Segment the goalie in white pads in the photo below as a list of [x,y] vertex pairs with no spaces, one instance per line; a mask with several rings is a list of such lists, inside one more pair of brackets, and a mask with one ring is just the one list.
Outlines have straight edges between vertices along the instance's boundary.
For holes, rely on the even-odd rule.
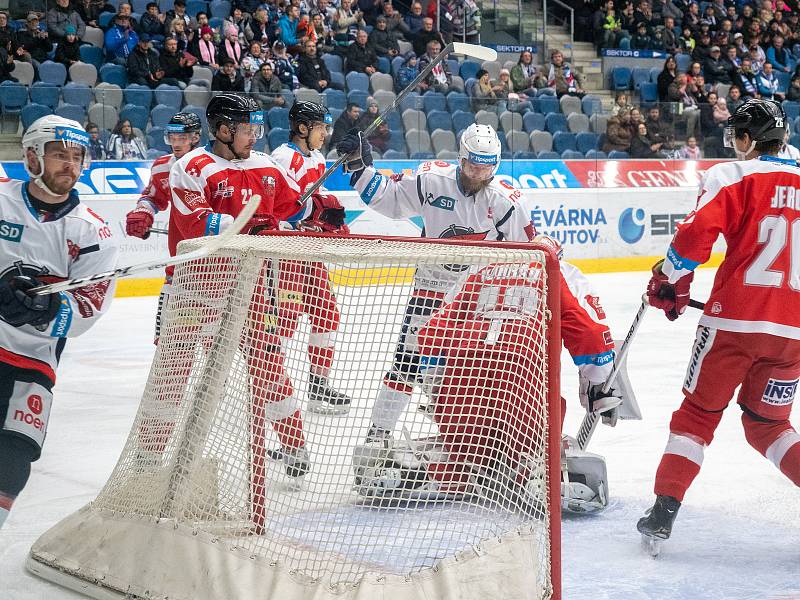
[[[500,158],[500,144],[494,129],[485,125],[472,125],[462,135],[458,166],[439,161],[423,163],[412,177],[380,175],[372,168],[368,144],[359,135],[349,134],[336,148],[340,154],[358,154],[346,163],[346,168],[353,172],[351,182],[361,194],[362,200],[375,210],[392,218],[423,217],[425,237],[529,241],[536,235],[533,226],[518,201],[522,194],[507,183],[494,179]],[[412,479],[395,479],[396,487],[381,481],[383,462],[392,470],[393,460],[385,461],[387,455],[402,452],[392,438],[392,432],[408,404],[415,385],[424,384],[420,374],[421,360],[418,332],[442,305],[446,294],[464,273],[454,267],[426,266],[416,270],[412,296],[407,307],[393,366],[385,376],[372,413],[372,423],[365,445],[357,448],[354,457],[358,487],[362,493],[384,493],[392,488],[400,493],[428,482],[418,478],[419,472],[409,473]],[[589,410],[603,412],[620,404],[616,392],[603,393],[601,388],[613,365],[613,342],[598,298],[580,272],[571,265],[562,262],[562,324],[565,342],[580,370],[582,395]],[[604,505],[601,489],[595,489],[588,500]],[[595,477],[584,476],[585,480],[606,480],[604,465]],[[373,482],[366,481],[367,471],[376,478]],[[398,471],[389,470],[389,481]],[[586,500],[587,494],[580,493],[578,500]]]

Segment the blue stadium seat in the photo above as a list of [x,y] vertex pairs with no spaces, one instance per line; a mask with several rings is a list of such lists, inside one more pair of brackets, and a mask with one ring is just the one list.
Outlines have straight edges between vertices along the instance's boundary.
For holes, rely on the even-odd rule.
[[788,89],[791,81],[792,73],[782,72],[776,72],[776,75],[779,81],[779,91],[785,93]]
[[132,126],[145,132],[149,115],[149,109],[141,105],[127,104],[120,111],[119,116],[120,120],[129,120]]
[[359,90],[355,90],[348,92],[347,97],[348,103],[355,103],[359,105],[362,109],[366,110],[366,104],[369,94],[367,91]]
[[257,139],[254,145],[254,150],[262,152],[269,152],[268,145],[268,137],[266,134]]
[[474,78],[477,73],[481,68],[480,64],[471,60],[467,60],[461,64],[460,69],[458,74],[466,81],[469,78]]
[[85,108],[89,107],[93,100],[93,89],[86,84],[69,82],[61,90],[63,100],[66,103],[82,106]]
[[290,133],[288,128],[277,127],[279,128],[274,128],[269,131],[268,138],[269,145],[272,150],[283,144],[288,142]]
[[436,92],[427,92],[422,96],[424,112],[429,113],[434,110],[445,111],[447,110],[447,102],[446,98],[443,94]]
[[330,86],[340,90],[344,89],[346,84],[345,77],[343,73],[338,71],[330,71]]
[[474,88],[478,81],[474,78],[470,78],[465,80],[465,92],[468,97],[474,97]]
[[447,94],[447,105],[450,112],[454,113],[457,111],[463,111],[467,112],[471,110],[470,98],[465,94],[457,91],[453,91]]
[[553,133],[553,150],[561,154],[567,150],[577,150],[576,139],[575,134],[563,131],[559,131]]
[[385,74],[391,74],[391,63],[387,57],[380,56],[378,59],[378,70]]
[[346,74],[346,84],[348,91],[357,90],[367,92],[369,91],[369,78],[365,73],[357,72],[350,72]]
[[155,91],[155,103],[173,107],[176,112],[181,108],[183,101],[183,92],[179,87],[165,84],[160,84]]
[[584,154],[580,152],[573,150],[566,150],[561,154],[561,158],[565,160],[580,160],[584,158]]
[[224,27],[225,19],[218,17],[209,17],[209,25],[215,30],[220,30]]
[[650,74],[649,81],[653,83],[657,83],[658,76],[659,76],[663,68],[664,67],[652,67],[650,70]]
[[798,148],[800,148],[800,134],[794,134],[790,136],[789,140],[789,144]]
[[144,14],[146,11],[146,6],[151,0],[132,0],[131,2],[132,12],[135,13]]
[[404,136],[402,134],[402,126],[399,130],[391,127],[389,129],[393,132],[389,140],[388,145],[388,149],[397,152],[401,152],[405,155],[407,148]]
[[422,97],[418,93],[414,92],[410,92],[399,104],[399,111],[401,115],[408,108],[419,110],[423,110],[423,104]]
[[146,152],[146,159],[153,161],[157,159],[168,154],[168,153],[155,148],[149,148]]
[[683,53],[678,53],[680,54],[675,54],[675,58],[677,67],[677,71],[683,73],[687,72],[692,61],[691,55]]
[[621,67],[617,66],[612,71],[612,90],[629,90],[631,82],[631,70],[626,67]]
[[394,77],[402,66],[405,60],[405,56],[397,56],[392,59],[391,64],[391,73]]
[[164,138],[165,130],[164,126],[153,126],[147,134],[147,143],[149,148],[155,148],[161,151],[169,152],[173,151],[166,143]]
[[343,91],[329,88],[324,91],[323,96],[324,104],[328,109],[335,108],[344,110],[346,108],[347,100],[345,93]]
[[459,132],[465,129],[475,122],[475,116],[472,112],[466,111],[455,111],[452,115],[452,125],[454,131]]
[[576,146],[577,150],[585,154],[589,151],[597,148],[599,138],[598,134],[590,132],[582,132],[577,134],[576,139]]
[[343,72],[343,64],[342,57],[335,54],[328,53],[322,55],[322,59],[329,71],[334,72]]
[[177,112],[174,107],[169,106],[162,104],[158,104],[151,110],[150,116],[151,124],[155,127],[165,127],[169,121]]
[[383,155],[383,159],[388,160],[404,160],[409,158],[407,152],[394,150],[390,148],[386,150],[386,151]]
[[634,89],[638,90],[643,83],[650,83],[650,72],[648,68],[639,67],[635,67],[632,71],[632,78]]
[[104,62],[104,53],[103,49],[89,44],[84,44],[79,49],[81,61],[95,66],[99,70]]
[[428,152],[415,152],[411,154],[410,159],[415,160],[431,160],[435,159],[435,154]]
[[608,159],[615,160],[628,159],[630,155],[626,152],[622,151],[613,150],[608,153]]
[[640,98],[641,102],[646,103],[658,102],[658,88],[656,83],[646,82],[642,82],[639,88],[640,94]]
[[523,128],[526,132],[530,133],[536,130],[545,130],[545,117],[543,114],[530,111],[523,116]]
[[[289,118],[289,113],[288,109],[281,107],[272,107],[267,114],[270,129],[281,128],[288,130],[290,129]],[[276,148],[272,144],[270,144],[270,148]]]
[[55,110],[55,114],[66,119],[70,119],[82,124],[86,121],[86,108],[82,106],[70,104],[63,104]]
[[98,18],[98,24],[102,30],[107,30],[111,26],[112,22],[115,17],[116,13],[107,11],[100,14]]
[[[2,95],[7,91],[0,87],[0,105],[2,105],[4,114],[12,114],[21,113],[21,119],[23,130],[27,129],[33,122],[42,117],[53,113],[52,109],[44,105],[32,103],[15,104],[16,110],[11,110],[11,104],[7,106]],[[13,99],[14,103],[19,100]],[[27,93],[25,97],[27,99]]]
[[542,160],[557,160],[561,159],[560,153],[553,151],[540,151],[537,156],[537,159]]
[[60,63],[56,63],[48,60],[41,63],[38,70],[40,80],[45,83],[51,83],[59,86],[63,86],[67,77],[67,70],[64,64]]
[[555,96],[551,96],[541,96],[536,98],[534,102],[537,107],[536,112],[538,112],[546,115],[550,113],[559,113],[561,112],[559,100]]
[[427,127],[430,132],[440,129],[448,131],[452,131],[452,122],[450,113],[440,110],[433,110],[427,113]]
[[794,122],[800,115],[800,102],[792,101],[787,100],[782,103],[783,108],[788,119]]
[[391,132],[403,133],[403,127],[401,115],[396,111],[391,111],[387,116],[385,120]]
[[209,8],[210,16],[224,19],[231,14],[231,3],[226,0],[216,0],[211,3]]
[[124,66],[113,64],[104,64],[99,71],[100,81],[117,85],[122,88],[127,87],[127,74]]
[[124,99],[124,103],[139,106],[149,112],[151,106],[153,102],[154,92],[147,86],[139,84],[130,84],[123,90]]
[[35,82],[30,88],[30,98],[32,103],[34,103],[47,106],[52,109],[55,109],[58,105],[61,94],[61,88],[55,84],[42,82]]
[[454,75],[458,75],[460,70],[460,65],[458,59],[446,59],[447,64],[451,74]]
[[602,160],[607,158],[606,153],[600,150],[589,150],[585,155],[586,159],[598,160]]
[[208,12],[208,5],[206,2],[198,0],[188,0],[186,3],[186,14],[190,15],[193,17],[199,12]]
[[568,132],[567,118],[562,114],[550,113],[545,116],[545,129],[551,133],[564,132]]
[[588,94],[582,100],[582,111],[585,115],[590,116],[596,113],[602,113],[602,102],[600,98],[594,95]]
[[537,154],[532,151],[518,151],[513,154],[513,159],[518,160],[534,160],[537,158]]

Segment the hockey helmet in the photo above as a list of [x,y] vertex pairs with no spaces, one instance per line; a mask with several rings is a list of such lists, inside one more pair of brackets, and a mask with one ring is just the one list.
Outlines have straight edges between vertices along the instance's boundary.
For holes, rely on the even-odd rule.
[[255,133],[257,138],[263,137],[264,131],[264,114],[256,100],[250,97],[233,93],[223,93],[213,97],[208,104],[206,111],[206,116],[210,132],[216,136],[219,126],[225,124],[235,128],[235,124],[252,124],[257,126]]
[[500,165],[501,145],[497,134],[491,126],[483,124],[472,124],[462,133],[459,151],[459,163],[463,168],[465,160],[471,172],[467,174],[474,179],[482,179],[487,180],[493,177]]
[[[24,168],[32,180],[50,194],[55,195],[44,183],[42,179],[44,172],[44,156],[46,144],[50,142],[60,142],[66,147],[79,147],[84,149],[82,166],[82,170],[88,168],[91,162],[91,157],[89,151],[90,137],[81,124],[76,121],[68,119],[55,115],[46,115],[34,121],[23,135],[22,142]],[[28,149],[32,149],[38,158],[39,166],[39,174],[31,173],[25,154]]]
[[727,121],[724,134],[724,146],[730,148],[736,148],[735,143],[736,136],[741,137],[744,133],[748,133],[754,145],[757,143],[784,140],[787,128],[786,116],[781,104],[773,100],[763,99],[751,99],[739,106]]
[[296,101],[289,111],[289,119],[291,130],[293,134],[299,133],[297,125],[302,124],[309,126],[315,123],[322,123],[327,126],[331,126],[333,122],[332,116],[324,106],[310,101]]
[[200,119],[195,113],[177,113],[170,119],[165,128],[164,136],[164,140],[167,145],[171,145],[170,135],[175,134],[191,134],[195,133],[200,134],[202,127]]

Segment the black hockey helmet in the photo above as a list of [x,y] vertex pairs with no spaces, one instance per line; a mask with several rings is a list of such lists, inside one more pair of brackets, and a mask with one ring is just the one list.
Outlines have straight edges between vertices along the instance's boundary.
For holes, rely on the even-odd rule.
[[200,119],[195,113],[176,113],[169,121],[165,129],[167,133],[200,133],[202,127]]
[[725,131],[725,146],[735,148],[734,139],[748,133],[752,141],[756,143],[774,141],[784,141],[787,128],[786,116],[781,104],[773,100],[763,99],[750,99],[740,106],[736,110],[727,120]]
[[220,124],[250,123],[264,126],[264,114],[256,100],[248,96],[232,93],[222,93],[213,97],[207,106],[206,116],[210,132],[216,136]]
[[297,125],[304,124],[308,126],[318,122],[324,123],[327,126],[332,125],[332,117],[325,107],[319,104],[308,101],[296,101],[291,108],[289,112],[289,119],[292,133],[295,134],[299,133]]

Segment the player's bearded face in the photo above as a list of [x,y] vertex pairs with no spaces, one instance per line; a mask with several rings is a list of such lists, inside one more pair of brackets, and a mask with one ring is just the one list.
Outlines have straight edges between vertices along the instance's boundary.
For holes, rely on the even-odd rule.
[[51,191],[58,195],[67,194],[72,190],[82,172],[85,148],[75,146],[66,146],[59,142],[49,142],[45,148],[44,159],[44,172],[41,179]]
[[237,124],[233,138],[233,146],[235,153],[244,158],[248,157],[256,142],[263,134],[263,126],[252,124]]
[[494,165],[484,164],[476,164],[463,159],[461,162],[461,180],[462,186],[466,192],[472,194],[476,193],[488,185],[492,178],[494,170]]

